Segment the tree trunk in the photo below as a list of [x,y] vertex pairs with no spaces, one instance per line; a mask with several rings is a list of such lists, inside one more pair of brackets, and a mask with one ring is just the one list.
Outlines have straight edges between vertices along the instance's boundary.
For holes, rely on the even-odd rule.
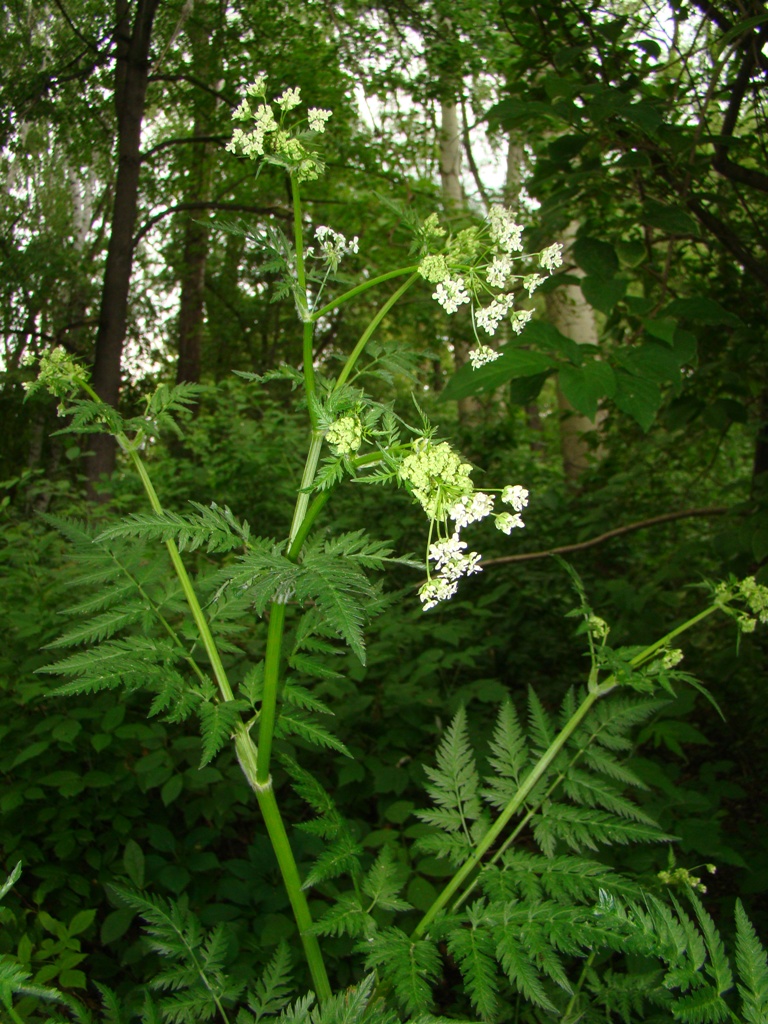
[[[126,332],[128,303],[133,257],[133,235],[136,221],[140,164],[140,140],[149,71],[149,54],[153,23],[160,0],[137,0],[132,25],[129,0],[116,0],[116,43],[115,98],[118,138],[118,164],[110,234],[103,283],[92,380],[94,389],[103,401],[116,407],[119,397],[122,353]],[[115,463],[115,442],[111,436],[96,433],[89,441],[93,454],[87,461],[87,472],[90,497],[97,497],[93,486],[100,476],[112,473]]]
[[[186,214],[178,328],[178,357],[176,382],[200,382],[205,316],[205,283],[210,231],[207,211],[202,209],[196,213]],[[187,31],[191,44],[195,67],[209,80],[215,79],[217,58],[222,51],[217,32],[206,21],[193,19],[189,23]],[[207,142],[194,147],[187,179],[186,201],[207,203],[211,198],[214,144]],[[199,99],[195,110],[193,137],[200,138],[210,134],[212,120],[218,101],[205,92]],[[217,91],[224,86],[221,81],[217,86]]]
[[[557,386],[558,402],[561,414],[560,426],[562,459],[566,479],[570,486],[575,486],[579,478],[588,467],[590,451],[600,456],[600,449],[590,445],[587,436],[598,429],[606,413],[600,409],[594,421],[575,411]],[[598,337],[593,310],[586,301],[579,286],[575,284],[566,284],[546,294],[547,311],[550,322],[563,334],[580,344],[598,345]],[[578,227],[578,222],[572,220],[562,236],[564,261],[569,263],[569,255]],[[583,277],[584,273],[577,265],[568,270],[572,276]]]

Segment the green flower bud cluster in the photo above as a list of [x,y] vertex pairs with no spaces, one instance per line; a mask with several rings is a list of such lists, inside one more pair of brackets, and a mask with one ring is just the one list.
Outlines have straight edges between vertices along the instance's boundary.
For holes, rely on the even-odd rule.
[[[43,389],[62,399],[74,396],[88,380],[88,372],[76,362],[75,358],[62,347],[59,346],[43,354],[41,358],[37,379],[26,382],[22,385],[29,395]],[[31,365],[34,361],[34,356],[25,358],[24,365]]]
[[356,415],[346,415],[335,421],[328,429],[326,439],[336,456],[345,455],[358,451],[362,443],[363,435],[362,423]]
[[474,488],[470,478],[471,466],[461,460],[446,441],[434,445],[429,438],[423,437],[416,440],[412,453],[405,457],[398,470],[398,478],[408,485],[411,492],[422,507],[430,520],[445,523],[449,511],[462,498],[473,494]]

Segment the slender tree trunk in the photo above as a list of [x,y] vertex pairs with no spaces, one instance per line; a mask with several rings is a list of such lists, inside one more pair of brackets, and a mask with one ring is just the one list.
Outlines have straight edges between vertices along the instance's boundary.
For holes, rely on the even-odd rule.
[[[184,229],[184,243],[178,328],[178,357],[176,381],[198,383],[200,379],[205,317],[205,284],[210,232],[207,211],[201,210],[195,214],[187,214]],[[204,19],[202,12],[188,22],[187,31],[197,72],[207,80],[214,80],[218,72],[221,45],[218,31]],[[195,146],[187,179],[186,199],[191,202],[208,202],[211,197],[214,146],[211,142]],[[195,138],[210,134],[212,121],[218,101],[208,94],[204,94],[199,98],[195,111],[193,134]],[[217,91],[224,86],[221,81],[217,86]]]
[[[133,257],[133,235],[136,221],[140,164],[140,140],[149,71],[149,53],[154,19],[160,0],[136,0],[132,22],[130,0],[116,0],[116,43],[115,100],[118,136],[118,163],[112,217],[103,284],[93,372],[93,385],[100,398],[111,405],[117,406],[120,388],[122,352],[126,333],[128,303]],[[113,438],[98,433],[89,440],[93,455],[88,459],[87,470],[90,497],[96,497],[93,485],[101,475],[112,473],[115,463],[115,444]]]
[[[458,107],[454,99],[441,99],[441,126],[439,136],[440,170],[443,203],[449,217],[459,215],[465,210],[465,198],[461,184],[461,136],[458,114]],[[468,307],[461,306],[449,319],[448,330],[453,350],[454,364],[457,369],[466,363],[473,341]],[[473,395],[458,400],[459,421],[467,423],[477,419],[482,409],[481,403]]]
[[[589,467],[589,453],[600,455],[600,449],[591,445],[587,439],[588,435],[597,431],[606,413],[600,409],[594,421],[575,411],[558,387],[558,402],[561,414],[560,426],[562,458],[566,481],[574,487],[582,473]],[[551,323],[563,334],[580,344],[598,345],[598,337],[593,310],[586,301],[579,286],[575,284],[566,284],[546,294],[547,313]],[[561,239],[564,245],[564,260],[567,264],[579,223],[573,220],[566,229]],[[577,265],[568,270],[574,277],[584,277],[583,271]]]

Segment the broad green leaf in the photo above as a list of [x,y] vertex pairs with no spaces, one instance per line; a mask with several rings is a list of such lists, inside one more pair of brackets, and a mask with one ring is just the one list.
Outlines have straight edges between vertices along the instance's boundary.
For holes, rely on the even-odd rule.
[[669,345],[673,345],[675,332],[677,328],[677,322],[674,318],[665,317],[642,321],[644,329],[651,336],[664,341]]
[[644,431],[648,431],[662,402],[662,395],[656,383],[619,370],[616,374],[616,393],[614,399],[617,407],[634,418]]
[[457,400],[471,395],[494,390],[510,380],[519,377],[530,377],[552,369],[557,364],[553,358],[542,353],[525,349],[512,345],[507,345],[500,350],[501,354],[498,359],[474,371],[469,363],[460,368],[449,381],[442,394],[443,400]]
[[596,418],[598,401],[605,397],[614,397],[616,390],[616,383],[613,370],[608,364],[597,360],[593,360],[580,367],[563,366],[559,372],[559,384],[564,396],[575,409],[592,420]]
[[697,223],[682,207],[665,205],[655,200],[649,199],[643,205],[643,222],[650,226],[658,228],[663,231],[672,234],[697,236],[699,232]]
[[582,293],[589,304],[604,314],[609,315],[617,303],[624,297],[627,287],[627,281],[617,278],[609,278],[605,279],[591,276],[586,276],[581,282]]
[[612,278],[619,269],[619,261],[614,247],[608,243],[591,237],[578,238],[574,244],[572,252],[575,260],[584,271],[588,275],[600,278]]
[[132,839],[129,839],[126,844],[123,857],[123,863],[126,871],[131,880],[138,888],[142,888],[144,883],[144,855],[142,850],[138,843]]
[[508,393],[509,401],[513,404],[525,406],[534,401],[539,395],[544,384],[550,375],[549,373],[544,373],[531,376],[514,379],[510,382]]
[[724,325],[734,327],[742,326],[742,322],[736,314],[727,310],[717,301],[707,296],[695,296],[691,297],[675,299],[663,310],[663,315],[689,319],[711,325]]
[[667,381],[680,381],[680,364],[676,353],[666,345],[649,342],[632,348],[621,354],[620,363],[633,374],[645,379],[659,383]]
[[632,268],[636,267],[643,263],[647,257],[647,251],[644,243],[636,240],[617,241],[616,249],[620,262]]

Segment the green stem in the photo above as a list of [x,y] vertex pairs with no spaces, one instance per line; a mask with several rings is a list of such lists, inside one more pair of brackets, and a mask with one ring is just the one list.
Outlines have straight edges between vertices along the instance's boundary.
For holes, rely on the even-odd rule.
[[334,391],[344,384],[368,341],[382,320],[389,311],[418,278],[419,274],[415,273],[410,276],[406,282],[397,289],[383,305],[368,326],[347,360],[334,386]]
[[292,561],[296,561],[306,539],[318,515],[331,496],[332,490],[328,489],[317,494],[308,508],[299,528],[287,553],[287,558]]
[[235,731],[235,747],[239,763],[249,783],[255,792],[298,928],[316,994],[321,1004],[331,997],[331,989],[317,937],[312,931],[312,918],[293,854],[275,797],[270,778],[263,784],[258,781],[258,754],[245,726],[241,724]]
[[256,782],[263,787],[269,782],[271,751],[275,725],[279,678],[279,668],[286,611],[286,604],[274,600],[271,604],[265,658],[263,692],[259,718],[259,731]]
[[583,720],[595,702],[602,696],[615,687],[604,684],[599,690],[589,693],[569,721],[539,760],[491,828],[477,847],[474,854],[466,861],[439,895],[417,926],[413,933],[413,938],[419,938],[424,934],[438,913],[451,899],[471,873],[479,866],[486,853],[494,844],[510,820],[517,812],[549,768],[567,741]]
[[418,265],[413,265],[385,273],[364,282],[351,289],[313,313],[309,319],[315,323],[320,318],[359,294],[388,280],[407,274],[412,274],[418,270]]
[[[213,670],[214,676],[223,700],[229,701],[235,698],[228,680],[219,652],[178,549],[174,541],[168,540],[165,544],[199,633]],[[149,499],[151,506],[155,512],[162,514],[163,510],[143,462],[135,449],[122,434],[117,439],[126,442],[123,446],[129,453]]]
[[297,266],[298,303],[300,315],[303,323],[303,363],[305,391],[308,403],[309,415],[313,431],[316,429],[317,417],[314,400],[315,394],[313,339],[313,325],[309,318],[303,246],[303,229],[300,190],[296,177],[292,175],[290,179],[292,193],[294,238]]
[[659,640],[646,648],[633,658],[630,663],[635,668],[648,660],[660,649],[668,645],[670,641],[696,624],[715,612],[722,609],[720,604],[714,604],[691,618],[671,631]]
[[300,531],[307,512],[310,498],[310,494],[316,473],[325,432],[313,429],[309,450],[306,460],[290,530],[288,545],[291,550]]

